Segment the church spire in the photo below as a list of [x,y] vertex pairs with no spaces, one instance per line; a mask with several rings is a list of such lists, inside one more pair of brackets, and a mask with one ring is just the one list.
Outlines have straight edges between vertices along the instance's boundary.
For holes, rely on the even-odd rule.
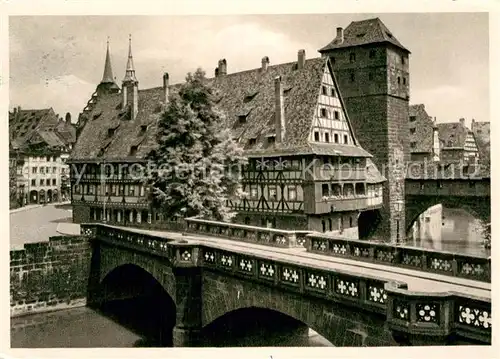
[[107,47],[105,63],[104,71],[103,76],[101,83],[114,83],[114,78],[112,70],[110,55],[109,50],[109,36],[107,42]]
[[133,82],[137,82],[136,76],[135,75],[135,71],[133,63],[132,51],[131,44],[131,35],[129,35],[129,51],[127,64],[125,78],[124,76],[123,82],[127,82],[131,81]]

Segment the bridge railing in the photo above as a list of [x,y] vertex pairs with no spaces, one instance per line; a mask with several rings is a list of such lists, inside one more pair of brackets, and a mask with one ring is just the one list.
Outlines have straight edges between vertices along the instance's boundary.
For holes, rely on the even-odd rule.
[[487,282],[491,282],[491,259],[447,252],[437,251],[421,248],[356,240],[334,237],[322,234],[309,234],[307,237],[306,247],[309,252],[316,253],[345,258],[401,267],[411,269],[469,279],[477,280]]
[[214,221],[196,218],[188,218],[184,220],[187,223],[185,233],[200,234],[214,236],[241,241],[267,245],[270,246],[290,248],[291,247],[304,247],[306,240],[306,235],[312,232],[307,231],[292,231],[231,223]]

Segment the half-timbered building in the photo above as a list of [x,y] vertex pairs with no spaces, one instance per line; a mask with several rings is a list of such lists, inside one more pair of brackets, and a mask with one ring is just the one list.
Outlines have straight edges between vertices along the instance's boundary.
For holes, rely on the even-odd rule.
[[[207,80],[217,93],[216,105],[225,115],[225,126],[231,128],[234,140],[242,146],[249,161],[243,172],[242,186],[244,198],[232,198],[229,203],[237,213],[235,221],[252,225],[321,231],[356,238],[358,234],[358,216],[363,211],[382,207],[382,185],[385,180],[371,160],[371,155],[360,146],[353,131],[329,58],[306,59],[305,52],[300,50],[295,61],[283,64],[271,65],[268,57],[262,58],[260,66],[247,71],[228,73],[226,59],[219,61],[214,77]],[[103,81],[79,118],[79,139],[72,154],[73,210],[75,223],[96,220],[137,225],[144,222],[154,225],[166,220],[152,205],[146,188],[134,173],[138,167],[133,164],[145,165],[145,157],[156,146],[155,137],[157,122],[168,102],[169,95],[178,89],[178,85],[170,85],[168,74],[163,75],[163,86],[139,90],[130,48],[126,73],[121,91],[106,73],[112,71],[108,53]]]

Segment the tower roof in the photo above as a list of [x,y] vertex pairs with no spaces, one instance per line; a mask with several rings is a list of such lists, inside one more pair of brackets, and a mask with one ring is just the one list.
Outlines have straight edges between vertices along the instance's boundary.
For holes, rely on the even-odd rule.
[[111,62],[109,50],[109,38],[107,42],[107,47],[105,63],[104,71],[103,76],[101,83],[114,83],[114,77],[113,75]]
[[131,45],[131,35],[129,35],[129,51],[125,77],[124,76],[123,82],[128,82],[130,81],[137,82],[137,80],[135,74],[135,68],[134,68],[132,52]]
[[319,52],[325,52],[329,50],[378,43],[389,43],[409,52],[394,36],[378,17],[376,18],[351,22],[343,32],[343,41],[336,37],[327,45],[319,50]]

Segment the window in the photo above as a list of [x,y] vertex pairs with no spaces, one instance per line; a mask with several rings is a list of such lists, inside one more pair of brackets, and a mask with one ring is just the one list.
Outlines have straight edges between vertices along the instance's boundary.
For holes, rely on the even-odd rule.
[[31,182],[31,186],[36,186],[36,179],[32,179]]
[[241,124],[246,123],[246,115],[239,115],[238,118],[238,122]]
[[324,136],[325,142],[329,143],[330,142],[329,133],[325,133]]
[[40,186],[44,186],[45,182],[44,179],[40,179]]
[[331,95],[332,97],[336,97],[336,93],[334,88],[332,88],[331,91]]
[[355,62],[356,60],[356,54],[354,53],[350,53],[350,57],[349,58],[351,63]]
[[272,136],[268,137],[268,144],[271,145],[275,143],[275,136]]
[[135,196],[135,187],[137,186],[133,185],[130,185],[129,187],[128,196]]
[[123,196],[124,194],[124,185],[118,185],[118,195]]
[[340,119],[340,115],[339,111],[334,111],[334,117],[337,121],[338,120]]
[[108,128],[108,137],[112,137],[114,135],[115,129],[110,128],[109,130]]
[[250,138],[249,141],[249,145],[255,145],[256,143],[256,138]]
[[317,131],[315,131],[314,134],[314,141],[319,142],[320,138],[319,136],[319,132]]
[[250,217],[246,216],[248,217],[245,217],[244,222],[247,226],[248,225],[250,224]]
[[289,186],[288,189],[288,200],[293,201],[295,201],[297,197],[296,187],[294,186]]
[[32,174],[37,174],[37,167],[33,167],[32,170]]
[[51,157],[49,156],[47,156],[46,159],[47,162],[50,162]]
[[329,231],[332,231],[332,220],[330,217],[328,220],[329,227]]
[[326,224],[324,220],[321,221],[322,225],[322,232],[326,232]]
[[45,174],[45,167],[40,167],[40,174]]
[[398,75],[397,80],[398,86],[400,84],[401,80],[401,79]]
[[403,56],[401,56],[401,63],[404,64],[405,64],[405,57]]
[[329,184],[322,184],[322,196],[329,196],[330,188],[329,189]]
[[145,195],[145,188],[143,184],[141,187],[140,185],[140,191],[139,195],[140,197],[144,197]]
[[327,110],[325,108],[321,108],[320,111],[320,116],[326,118],[327,116]]
[[416,146],[416,142],[410,142],[410,146],[411,148],[415,148]]
[[323,95],[327,95],[328,94],[327,89],[327,87],[326,86],[322,86],[322,93]]
[[356,74],[352,73],[350,75],[350,81],[353,82],[355,81],[355,75]]
[[138,148],[138,146],[131,146],[130,151],[130,156],[135,156],[137,152]]
[[258,190],[256,186],[252,186],[250,189],[250,198],[255,199],[258,197]]
[[415,134],[416,130],[416,128],[410,128],[410,134]]
[[339,135],[338,134],[334,134],[334,141],[335,143],[339,143]]
[[416,116],[411,116],[409,117],[410,121],[411,122],[417,121],[416,120]]
[[141,125],[140,132],[142,134],[144,134],[146,131],[148,127],[147,125]]
[[403,77],[403,84],[406,85],[406,79],[407,78]]
[[277,191],[275,186],[270,186],[269,189],[269,200],[272,201],[276,201],[277,199]]
[[472,181],[470,183],[469,181],[469,185],[472,189],[473,187],[474,189],[476,182]]
[[443,188],[442,182],[441,181],[437,181],[437,183],[436,184],[438,189]]
[[369,80],[372,81],[374,77],[373,73],[369,73]]
[[352,228],[353,226],[353,218],[351,217],[349,217],[349,227]]
[[[57,173],[57,167],[53,167],[52,169],[52,173],[55,173],[53,174]],[[61,172],[64,173],[64,171]]]
[[57,180],[56,179],[52,179],[52,185],[55,186],[57,185]]
[[452,147],[452,141],[448,141],[447,144],[448,147]]
[[111,195],[115,196],[116,195],[117,185],[113,184],[111,184],[111,186],[110,191]]
[[375,58],[376,55],[376,51],[374,50],[370,50],[369,54],[369,58]]
[[348,136],[346,135],[344,135],[344,143],[347,144],[348,144]]

